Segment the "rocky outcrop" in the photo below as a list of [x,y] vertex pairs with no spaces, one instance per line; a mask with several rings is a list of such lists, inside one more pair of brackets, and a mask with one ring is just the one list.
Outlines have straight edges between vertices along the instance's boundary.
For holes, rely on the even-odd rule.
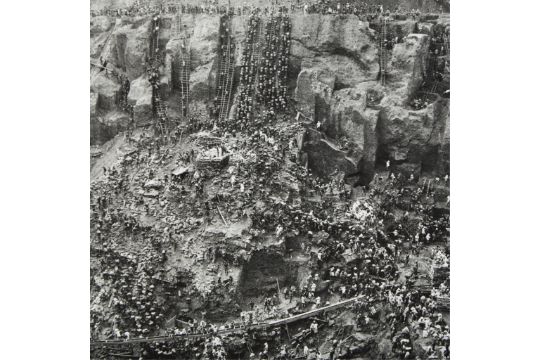
[[[349,47],[339,55],[319,53],[302,61],[294,95],[301,111],[321,124],[321,131],[333,141],[347,144],[340,153],[333,153],[323,144],[322,150],[309,155],[310,159],[321,157],[325,159],[322,163],[329,164],[329,156],[336,156],[341,164],[344,155],[354,164],[354,168],[338,166],[349,174],[358,174],[360,184],[370,183],[374,173],[378,154],[401,165],[404,171],[418,173],[422,168],[432,170],[443,155],[440,150],[446,126],[443,106],[435,103],[420,111],[413,111],[408,108],[408,102],[424,82],[424,67],[427,61],[429,37],[422,34],[409,34],[389,52],[389,60],[387,68],[387,84],[384,88],[378,83],[376,70],[369,71],[359,66],[358,58],[364,59],[363,63],[372,64],[373,58],[367,55],[374,46],[373,30],[361,25],[356,31],[358,37],[368,42],[363,53],[361,43],[349,44],[347,35],[334,44],[327,44],[328,39],[337,39],[334,35],[325,33],[326,23],[322,21],[314,40],[306,37],[303,41],[308,51],[315,51],[318,47],[332,51],[341,47]],[[324,171],[328,176],[337,166],[326,166],[315,168],[317,162],[309,161],[313,171]],[[336,31],[349,25],[336,25]],[[313,147],[308,147],[313,153]]]
[[128,101],[133,107],[133,112],[135,124],[138,126],[147,125],[152,122],[152,88],[147,78],[143,76],[131,82],[130,91],[128,95]]
[[[430,23],[421,23],[422,34],[412,33],[416,23],[409,20],[391,23],[388,32],[402,39],[388,52],[387,83],[384,88],[378,83],[379,69],[379,53],[376,27],[351,15],[291,14],[291,51],[290,88],[299,109],[309,118],[321,123],[322,137],[308,144],[310,164],[330,164],[325,171],[322,165],[318,169],[327,175],[335,169],[345,170],[347,174],[360,174],[362,184],[370,181],[377,161],[392,160],[395,164],[418,170],[432,171],[447,168],[449,153],[449,127],[447,101],[441,101],[419,111],[412,111],[407,105],[424,81],[429,41]],[[123,69],[132,81],[129,101],[134,107],[136,125],[145,125],[151,122],[151,89],[144,75],[144,65],[148,44],[149,17],[123,18],[114,24],[106,18],[96,17],[92,19],[92,55],[95,59],[103,51],[110,62]],[[189,38],[191,53],[190,108],[204,111],[214,95],[217,66],[217,49],[219,37],[219,16],[204,14],[181,14],[180,19],[180,37]],[[163,73],[161,93],[165,101],[172,96],[170,63],[173,55],[180,48],[179,39],[171,39],[172,16],[164,15],[159,43],[165,48],[166,59]],[[111,111],[115,109],[114,101],[120,85],[100,74],[93,79],[92,91],[97,94],[96,110]],[[245,19],[241,17],[232,17],[231,32],[237,45],[235,59],[239,67],[246,28]],[[174,115],[175,101],[171,100],[170,111]],[[376,96],[376,101],[368,100],[368,93]],[[314,152],[316,142],[321,144],[321,149]],[[330,160],[331,155],[337,157],[335,161]]]
[[149,36],[150,18],[134,19],[133,20],[123,19],[121,25],[116,27],[114,34],[115,51],[111,55],[113,62],[121,69],[126,72],[129,79],[134,79],[143,75],[144,71],[145,58],[148,50],[149,40]]
[[373,91],[373,88],[378,88],[376,83],[372,82],[362,84],[354,88],[340,90],[335,92],[330,104],[331,111],[327,121],[323,122],[322,127],[325,133],[335,139],[344,139],[347,143],[347,156],[354,161],[356,167],[356,171],[360,176],[359,180],[360,184],[366,184],[370,182],[374,174],[378,140],[376,129],[379,116],[379,110],[368,107],[367,100],[369,91]]
[[115,111],[109,112],[104,117],[99,120],[105,126],[112,128],[116,128],[117,132],[124,130],[129,126],[130,120],[129,116],[127,113],[120,111]]
[[181,46],[181,39],[186,38],[189,45],[191,65],[190,82],[190,97],[191,101],[207,101],[211,90],[214,83],[216,67],[215,60],[217,56],[217,51],[219,32],[219,17],[204,14],[195,16],[188,14],[182,14],[180,21],[181,30],[179,38],[170,38],[170,33],[164,33],[168,38],[166,49],[166,63],[167,69],[166,74],[170,84],[171,80],[170,64],[174,54],[179,53]]
[[[443,139],[446,128],[446,119],[448,116],[447,100],[441,99],[421,110],[415,111],[396,106],[386,106],[381,109],[380,124],[379,133],[381,140],[390,159],[398,162],[406,162],[421,165],[425,163],[430,166],[429,152],[437,151],[443,144]],[[437,162],[436,158],[431,162]]]
[[364,76],[368,78],[374,75],[378,72],[377,56],[377,48],[374,39],[374,34],[373,30],[369,29],[369,24],[360,20],[357,16],[351,15],[344,15],[338,16],[311,14],[306,16],[302,14],[296,14],[291,17],[292,24],[291,37],[292,41],[291,48],[291,55],[297,58],[299,54],[305,59],[306,50],[312,52],[315,56],[327,54],[342,55],[354,60],[364,72]]
[[[444,131],[442,135],[441,144],[439,153],[439,157],[437,161],[439,173],[450,174],[450,115],[448,110],[444,116]],[[445,107],[449,107],[449,101],[445,106]]]
[[328,102],[330,98],[334,88],[336,78],[335,74],[327,69],[315,68],[303,69],[298,76],[297,85],[295,92],[295,97],[299,110],[303,112],[304,115],[312,119],[315,119],[315,117],[317,102],[324,104]]
[[105,16],[98,16],[91,18],[90,25],[90,36],[92,37],[101,33],[103,33],[109,31],[112,27],[115,22],[112,18]]
[[[291,32],[291,46],[290,73],[292,82],[302,70],[310,68],[328,69],[334,72],[336,76],[336,83],[339,88],[353,85],[359,82],[376,79],[378,70],[377,48],[374,31],[369,28],[369,23],[360,21],[358,17],[350,15],[333,16],[313,14],[305,16],[301,14],[291,16],[292,27]],[[297,86],[293,82],[292,87]]]
[[112,78],[105,75],[103,71],[94,75],[92,79],[91,86],[91,92],[98,94],[97,105],[98,108],[104,110],[114,110],[117,96],[120,89],[120,85]]
[[[379,68],[376,32],[356,17],[311,15],[306,17],[304,21],[298,20],[298,26],[293,26],[291,55],[298,58],[300,62],[295,91],[295,96],[299,109],[307,116],[322,124],[321,129],[328,138],[341,143],[345,141],[348,145],[339,154],[328,150],[328,146],[322,145],[323,150],[308,154],[310,159],[322,157],[328,159],[321,163],[328,163],[329,155],[334,153],[342,163],[343,154],[355,165],[352,169],[346,161],[347,166],[337,166],[351,174],[356,173],[360,175],[360,183],[369,183],[374,173],[378,146],[384,146],[387,138],[390,142],[389,151],[394,152],[399,159],[410,160],[403,153],[409,151],[409,145],[413,147],[417,144],[404,139],[400,145],[393,146],[394,138],[391,127],[377,126],[381,111],[385,114],[404,111],[407,103],[423,82],[423,67],[426,62],[428,36],[420,34],[409,34],[389,52],[389,61],[387,67],[387,87],[383,88],[377,82]],[[413,23],[405,21],[394,25],[391,31],[405,35],[413,29]],[[371,97],[368,105],[368,93],[375,94],[377,101],[373,105]],[[427,122],[424,131],[430,132],[433,122]],[[330,174],[336,166],[328,166],[325,175]],[[416,154],[413,148],[411,161],[418,161]],[[310,166],[316,166],[316,162],[310,161]],[[418,127],[411,125],[412,132]]]
[[394,102],[400,105],[411,98],[421,85],[424,79],[424,70],[427,65],[427,58],[429,42],[429,36],[422,34],[410,34],[404,39],[403,43],[399,43],[395,45],[391,53],[391,57],[388,63],[387,72],[387,80],[388,88],[387,92],[396,98]]
[[91,117],[91,143],[96,144],[102,144],[111,139],[120,132],[128,129],[130,122],[129,114],[116,110],[115,111],[107,112],[102,115],[96,114]]
[[353,158],[348,157],[347,152],[343,151],[334,143],[330,140],[323,137],[322,134],[314,130],[308,132],[302,149],[308,156],[308,165],[311,171],[316,175],[322,177],[326,177],[337,172],[342,172],[347,175],[356,173],[356,164]]

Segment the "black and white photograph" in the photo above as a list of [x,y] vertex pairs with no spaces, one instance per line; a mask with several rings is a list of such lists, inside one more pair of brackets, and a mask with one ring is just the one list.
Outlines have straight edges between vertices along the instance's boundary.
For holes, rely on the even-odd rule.
[[2,120],[0,202],[1,359],[118,360],[523,360],[538,359],[538,256],[540,249],[538,238],[538,88],[540,73],[536,70],[539,5],[531,1],[370,0],[33,0],[3,3],[2,85],[0,115]]
[[90,359],[327,359],[450,359],[450,353],[450,0],[370,1],[332,0],[304,1],[133,1],[91,0],[90,5],[90,142],[91,168],[90,207]]

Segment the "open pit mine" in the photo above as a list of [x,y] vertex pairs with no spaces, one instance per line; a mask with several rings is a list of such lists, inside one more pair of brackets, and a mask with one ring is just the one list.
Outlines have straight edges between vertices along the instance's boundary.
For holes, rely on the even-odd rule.
[[450,46],[449,0],[313,1],[178,1],[92,0],[90,4],[90,142],[91,146],[90,289],[90,358],[98,359],[450,359],[449,261]]

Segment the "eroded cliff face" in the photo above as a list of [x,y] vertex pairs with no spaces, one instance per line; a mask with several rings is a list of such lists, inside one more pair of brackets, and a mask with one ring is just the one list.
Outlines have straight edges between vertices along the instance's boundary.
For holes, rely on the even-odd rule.
[[[350,176],[355,175],[359,184],[368,184],[375,172],[376,164],[388,160],[407,173],[448,171],[449,143],[449,99],[439,98],[422,110],[414,110],[407,105],[424,81],[431,27],[422,25],[416,29],[412,20],[392,22],[389,31],[401,38],[388,53],[386,85],[382,87],[379,80],[379,46],[376,29],[352,15],[293,14],[291,18],[291,61],[289,75],[289,89],[298,109],[307,117],[320,124],[319,133],[311,132],[307,135],[304,149],[311,169],[320,176],[327,176],[339,170]],[[152,122],[151,89],[144,70],[144,65],[148,46],[149,18],[124,18],[113,21],[104,17],[93,17],[91,27],[91,58],[94,63],[101,57],[125,73],[131,82],[128,100],[134,107],[134,120],[137,125],[146,125]],[[190,107],[205,111],[214,97],[219,33],[219,16],[204,14],[181,14],[181,36],[189,36],[191,52]],[[126,126],[125,117],[119,116],[115,101],[120,88],[115,79],[92,69],[91,108],[93,143],[102,143]],[[165,65],[161,70],[162,93],[173,117],[178,114],[178,96],[172,93],[170,64],[172,55],[180,46],[179,41],[171,38],[171,15],[164,17],[160,34],[160,45],[165,51]],[[232,34],[237,45],[235,58],[238,71],[247,25],[247,17],[235,16],[232,22]]]
[[[293,46],[291,51],[300,66],[294,95],[300,110],[320,126],[321,135],[309,134],[306,145],[311,169],[320,176],[330,175],[337,170],[356,177],[357,184],[369,184],[374,174],[376,163],[388,160],[395,164],[397,170],[417,175],[422,171],[448,171],[448,159],[449,137],[444,135],[449,129],[449,100],[440,98],[422,110],[414,111],[408,104],[425,80],[425,65],[428,60],[429,35],[413,33],[415,25],[412,21],[393,22],[390,30],[402,38],[389,52],[385,87],[380,85],[378,46],[376,31],[354,16],[306,16],[299,26],[293,28]],[[328,150],[333,142],[334,151]],[[429,33],[430,28],[423,30]]]

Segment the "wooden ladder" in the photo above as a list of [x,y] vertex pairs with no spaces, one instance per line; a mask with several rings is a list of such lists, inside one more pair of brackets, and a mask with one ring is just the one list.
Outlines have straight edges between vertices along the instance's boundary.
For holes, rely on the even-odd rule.
[[[233,79],[232,75],[232,71],[234,67],[234,55],[231,51],[232,43],[232,38],[230,34],[230,18],[227,18],[227,25],[229,29],[227,36],[227,41],[225,58],[220,67],[221,68],[220,72],[221,82],[220,80],[221,96],[219,101],[220,109],[218,119],[220,123],[227,117],[228,113],[228,107],[230,102]],[[222,71],[225,74],[221,75]]]
[[252,112],[250,115],[252,119],[254,112],[255,108],[257,105],[258,87],[260,75],[259,73],[261,66],[261,55],[264,44],[264,36],[263,38],[264,24],[263,17],[259,17],[258,28],[254,40],[254,45],[255,47],[253,55],[254,62],[256,67],[253,82],[253,88],[251,96],[251,100]]
[[180,53],[178,67],[178,73],[180,85],[180,92],[181,96],[180,100],[182,113],[182,117],[187,117],[189,112],[189,86],[191,61],[190,50],[190,44],[185,38],[182,40],[184,47],[180,49]]
[[176,39],[180,39],[181,29],[181,20],[180,13],[177,13],[175,17],[173,19],[171,29],[171,39],[176,40]]
[[387,56],[386,46],[387,30],[387,19],[383,18],[381,26],[380,43],[380,58],[381,84],[384,86],[386,83]]
[[443,33],[444,45],[446,50],[446,54],[449,58],[450,56],[450,42],[448,37],[446,33],[444,35]]

